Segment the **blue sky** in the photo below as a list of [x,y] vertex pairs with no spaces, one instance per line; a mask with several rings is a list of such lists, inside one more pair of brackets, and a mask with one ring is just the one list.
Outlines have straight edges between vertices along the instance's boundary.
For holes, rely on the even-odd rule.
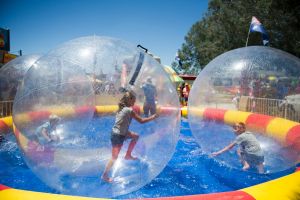
[[140,44],[156,55],[161,57],[162,64],[170,65],[174,59],[177,51],[184,42],[184,38],[193,24],[201,19],[206,11],[208,4],[208,0],[0,0],[0,27],[10,29],[11,47],[12,54],[21,49],[24,55],[36,53],[46,53],[60,44],[69,40],[84,36],[96,35],[113,37],[125,40],[134,44]]

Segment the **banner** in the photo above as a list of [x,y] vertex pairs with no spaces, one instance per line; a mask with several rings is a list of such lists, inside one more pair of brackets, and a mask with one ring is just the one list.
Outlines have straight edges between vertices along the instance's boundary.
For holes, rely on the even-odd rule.
[[10,33],[8,29],[6,29],[0,28],[0,50],[7,51],[7,52],[10,51]]
[[5,63],[3,64],[7,63],[17,57],[18,56],[14,54],[4,53],[3,63]]

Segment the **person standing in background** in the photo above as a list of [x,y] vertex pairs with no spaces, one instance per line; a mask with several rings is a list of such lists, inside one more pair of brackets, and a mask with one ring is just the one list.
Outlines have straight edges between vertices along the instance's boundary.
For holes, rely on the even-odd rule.
[[146,81],[141,87],[143,90],[145,97],[145,99],[143,107],[145,117],[149,116],[149,114],[152,115],[156,113],[156,108],[157,92],[156,88],[153,84],[152,82],[152,78],[150,77],[148,77]]
[[189,85],[187,84],[189,83],[185,83],[185,85],[183,89],[184,104],[184,106],[187,106],[188,100],[190,89]]

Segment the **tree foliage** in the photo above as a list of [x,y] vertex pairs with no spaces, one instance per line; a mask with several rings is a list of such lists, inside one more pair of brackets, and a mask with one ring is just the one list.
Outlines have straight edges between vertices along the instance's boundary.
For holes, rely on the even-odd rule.
[[[300,57],[300,1],[298,0],[212,0],[209,3],[208,10],[200,21],[196,22],[191,28],[185,37],[185,41],[178,53],[182,66],[178,66],[175,62],[171,65],[176,69],[188,73],[196,73],[217,56],[227,51],[238,48],[245,47],[252,16],[256,16],[264,26],[270,38],[270,46],[290,53],[296,56]],[[257,45],[262,45],[261,33],[253,32],[249,36],[248,46]]]

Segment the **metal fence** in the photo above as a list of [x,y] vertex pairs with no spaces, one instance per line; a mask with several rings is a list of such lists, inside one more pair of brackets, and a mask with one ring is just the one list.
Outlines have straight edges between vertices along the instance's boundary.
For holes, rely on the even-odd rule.
[[[238,108],[240,111],[244,111],[256,113],[283,118],[298,122],[300,122],[300,102],[296,102],[290,103],[289,101],[285,100],[272,99],[264,98],[255,98],[247,96],[242,96],[239,102]],[[0,117],[12,116],[13,101],[1,101],[0,104]]]
[[240,101],[239,110],[244,111],[262,114],[272,116],[279,117],[291,120],[293,121],[300,122],[300,103],[296,102],[292,103],[286,100],[273,99],[263,98],[255,98],[247,96],[243,96]]
[[1,101],[0,104],[0,117],[2,117],[11,116],[12,114],[13,101]]

